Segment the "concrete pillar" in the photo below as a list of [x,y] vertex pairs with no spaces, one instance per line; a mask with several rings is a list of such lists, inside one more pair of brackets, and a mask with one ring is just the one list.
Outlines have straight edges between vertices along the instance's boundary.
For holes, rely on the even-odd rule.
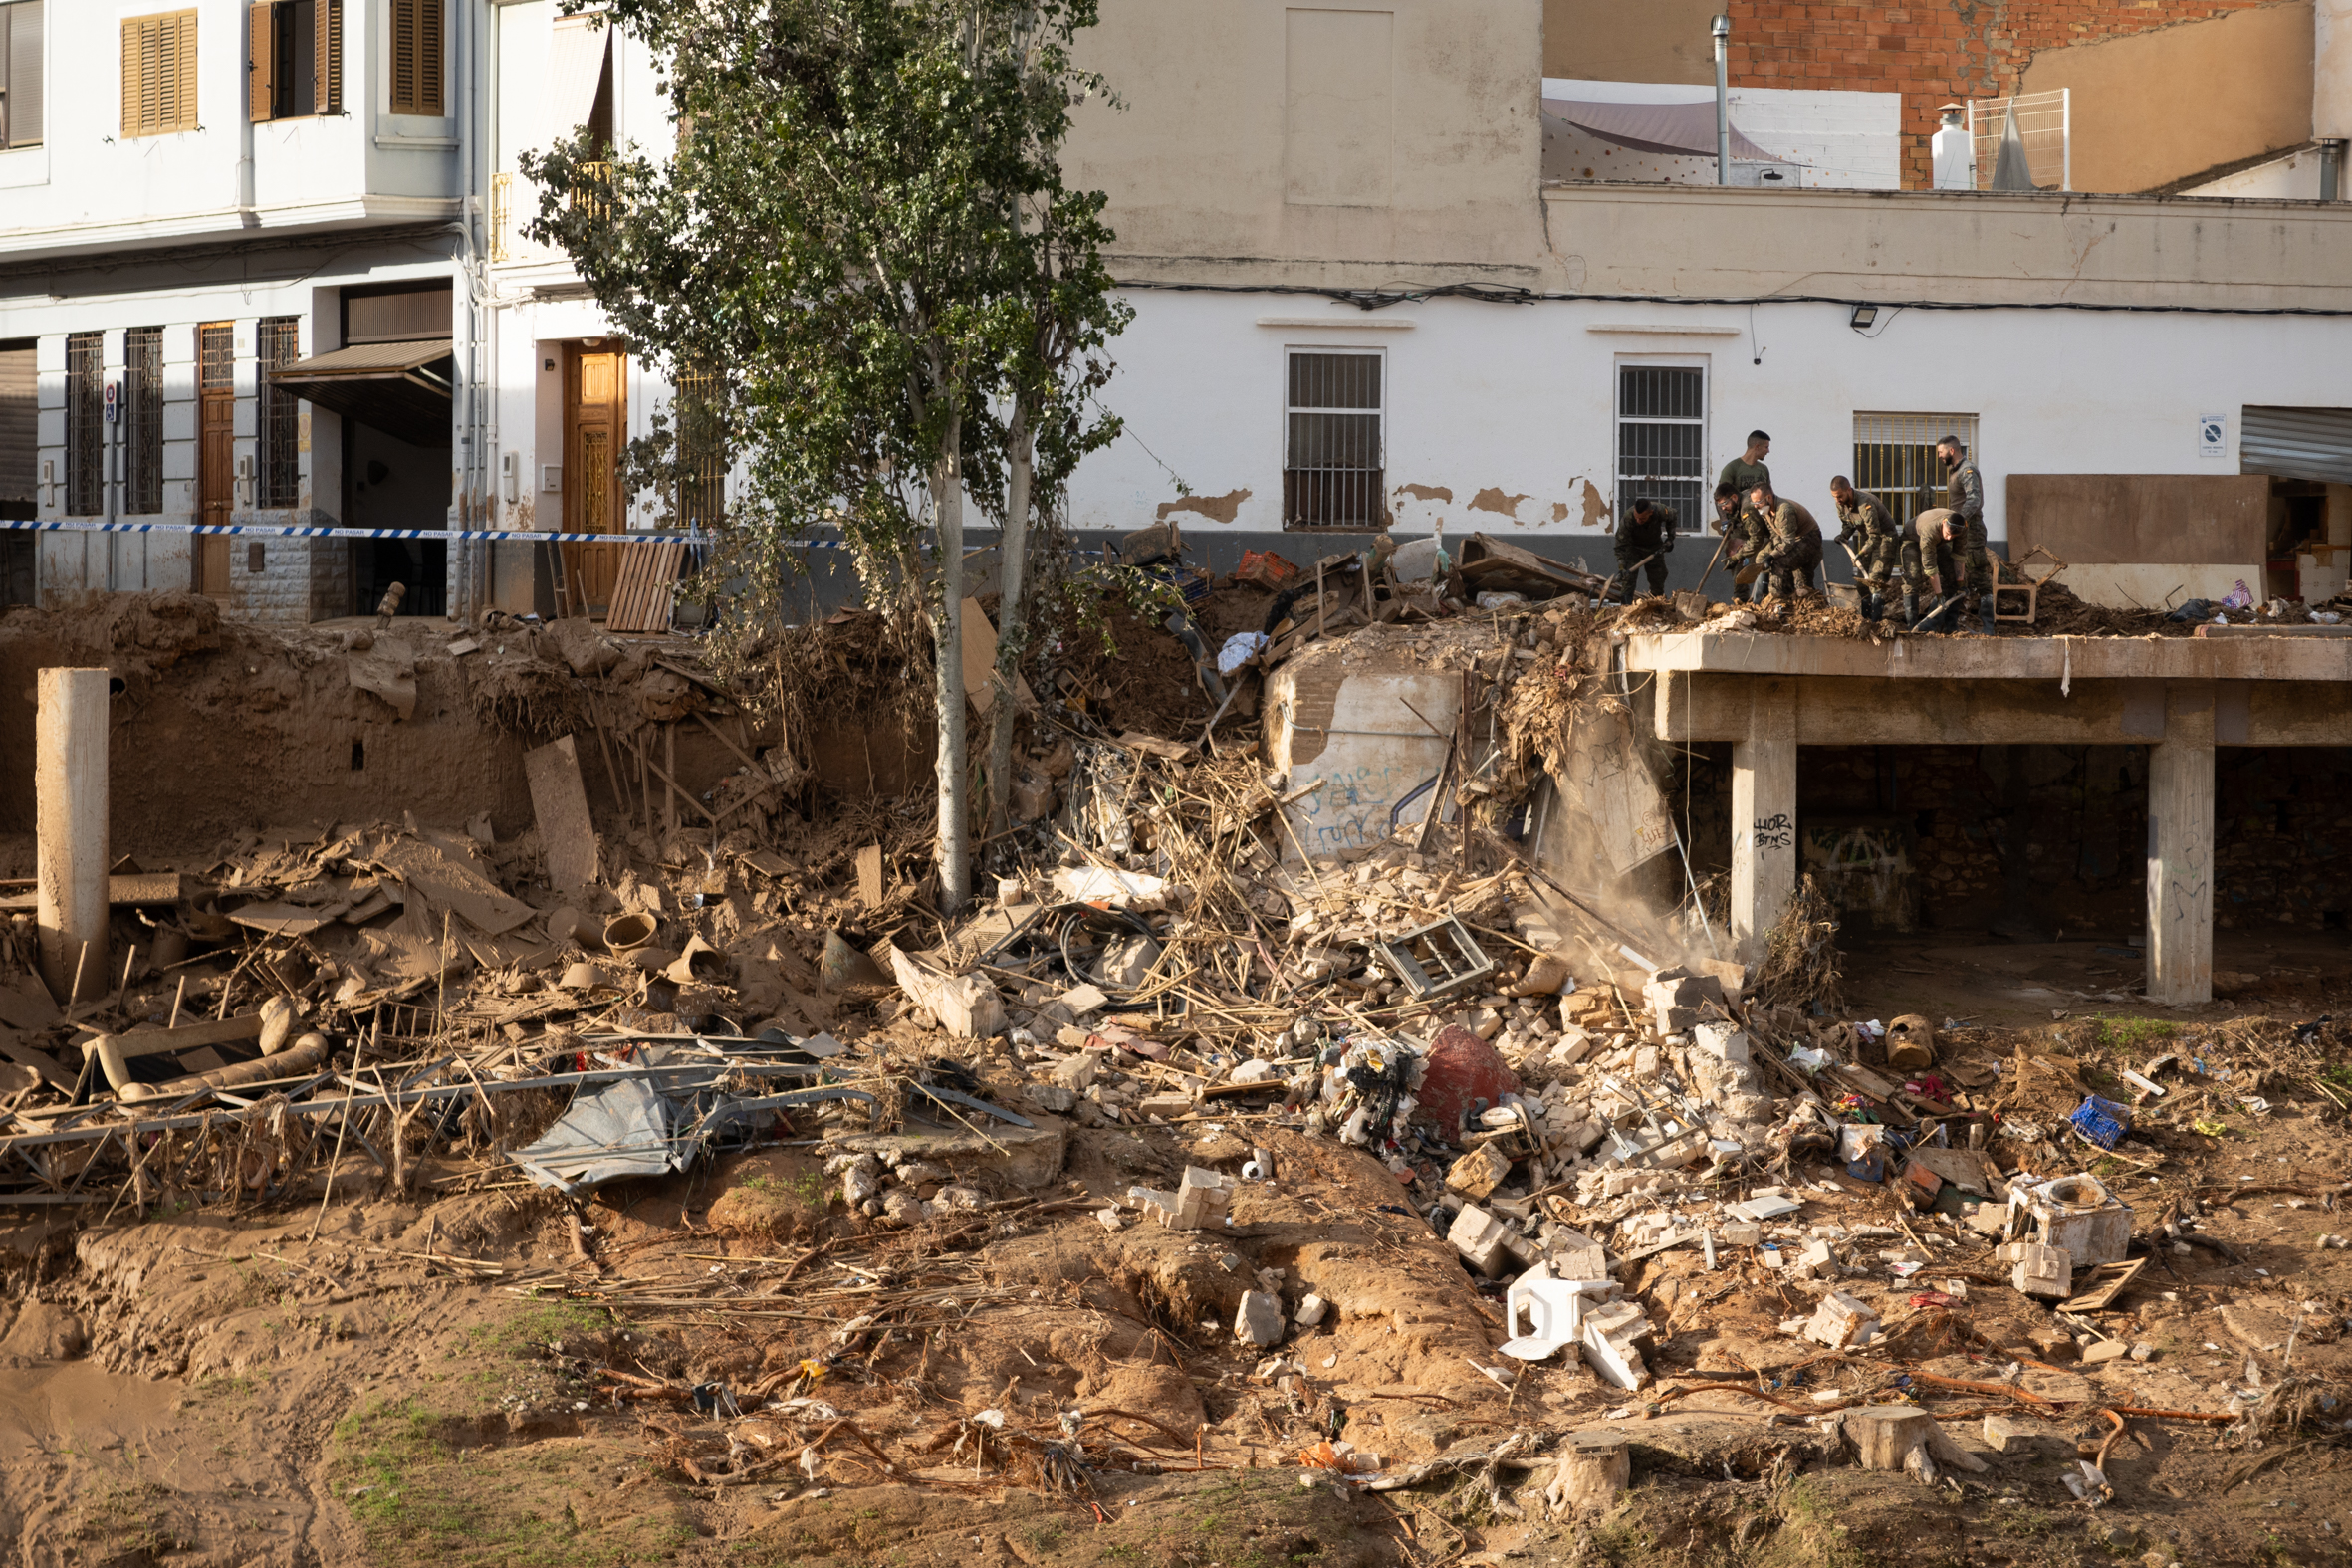
[[1764,935],[1777,920],[1796,880],[1797,746],[1795,736],[1795,693],[1792,681],[1758,681],[1753,689],[1747,739],[1734,742],[1733,759],[1731,931],[1740,961],[1753,964],[1763,956]]
[[2165,739],[2150,748],[2147,871],[2147,996],[2160,1004],[2201,1004],[2212,1000],[2213,867],[2215,779],[2213,687],[2207,682],[2175,682],[2168,691]]
[[[101,995],[110,988],[108,931],[110,910],[109,782],[110,671],[104,668],[49,668],[38,671],[36,747],[37,920],[44,978],[53,996],[70,1003]],[[68,998],[80,970],[78,994]]]

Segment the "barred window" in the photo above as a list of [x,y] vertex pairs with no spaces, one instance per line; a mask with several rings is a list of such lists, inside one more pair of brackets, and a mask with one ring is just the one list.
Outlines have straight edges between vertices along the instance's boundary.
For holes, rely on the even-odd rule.
[[67,514],[85,518],[103,512],[104,392],[103,333],[96,332],[70,333],[67,344],[66,415]]
[[293,363],[298,357],[299,317],[261,319],[257,334],[257,378],[260,396],[259,408],[258,507],[275,509],[295,507],[299,498],[299,398],[272,381],[271,369]]
[[1674,508],[1686,528],[1713,514],[1700,506],[1707,487],[1705,455],[1706,371],[1703,366],[1619,364],[1616,517],[1625,519],[1635,501],[1647,496]]
[[1879,498],[1900,528],[1908,528],[1920,512],[1946,505],[1948,474],[1934,451],[1936,443],[1950,434],[1964,443],[1972,460],[1977,459],[1978,416],[1973,414],[1856,412],[1854,416],[1854,484]]
[[727,463],[722,416],[714,401],[715,379],[708,374],[688,374],[678,378],[675,410],[679,461],[682,472],[679,487],[677,510],[679,526],[707,530],[715,528],[724,516]]
[[1284,505],[1285,528],[1375,530],[1385,526],[1382,355],[1379,351],[1292,350],[1288,356],[1287,446]]
[[124,458],[124,514],[149,515],[162,512],[162,329],[158,327],[126,331],[122,407]]

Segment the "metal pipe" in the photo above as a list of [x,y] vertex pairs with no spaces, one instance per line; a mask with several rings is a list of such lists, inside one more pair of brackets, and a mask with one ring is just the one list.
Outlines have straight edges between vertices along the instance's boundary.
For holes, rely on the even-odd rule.
[[1728,114],[1728,41],[1731,31],[1731,20],[1728,14],[1718,14],[1712,19],[1711,28],[1715,58],[1718,158],[1718,185],[1728,185],[1730,169],[1730,130]]

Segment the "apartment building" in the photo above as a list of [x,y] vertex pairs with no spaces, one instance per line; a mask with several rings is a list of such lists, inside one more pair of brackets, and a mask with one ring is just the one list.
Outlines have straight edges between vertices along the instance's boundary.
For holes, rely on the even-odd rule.
[[[478,100],[474,40],[444,0],[205,0],[175,8],[12,0],[5,10],[7,150],[0,153],[0,383],[15,417],[0,419],[0,508],[70,524],[443,528],[482,487],[471,436],[477,386],[478,251],[464,147]],[[406,581],[418,609],[442,607],[449,561],[439,542],[193,536],[159,532],[11,534],[14,590],[49,603],[104,589],[194,588],[255,619],[302,620],[353,612],[390,580]]]
[[515,155],[588,124],[607,139],[650,139],[661,113],[640,54],[593,18],[559,19],[553,0],[494,6],[451,0],[199,0],[178,9],[7,0],[0,13],[0,518],[66,524],[59,532],[0,532],[0,598],[56,604],[88,591],[192,587],[246,618],[297,622],[369,611],[388,582],[403,581],[411,614],[483,607],[548,608],[561,565],[539,547],[423,539],[191,535],[185,525],[434,532],[512,527],[620,528],[633,513],[615,486],[617,449],[664,394],[613,348],[567,265],[519,242],[535,193],[515,194]]

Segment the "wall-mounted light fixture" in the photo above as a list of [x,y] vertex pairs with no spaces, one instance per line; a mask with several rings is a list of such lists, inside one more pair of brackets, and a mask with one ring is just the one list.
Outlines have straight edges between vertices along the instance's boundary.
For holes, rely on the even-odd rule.
[[1874,325],[1878,314],[1878,308],[1870,305],[1853,306],[1849,322],[1850,327],[1857,332],[1866,331]]

